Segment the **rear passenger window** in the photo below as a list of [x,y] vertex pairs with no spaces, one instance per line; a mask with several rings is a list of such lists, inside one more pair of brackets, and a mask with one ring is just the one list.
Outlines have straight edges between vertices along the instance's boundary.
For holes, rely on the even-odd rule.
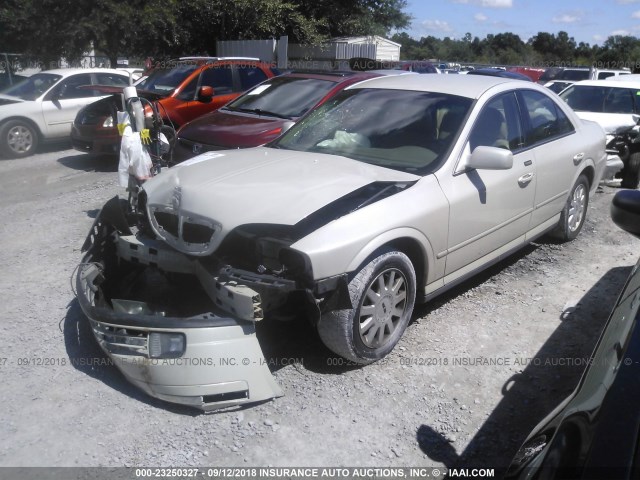
[[248,89],[260,83],[268,78],[266,74],[259,68],[250,66],[240,65],[238,67],[239,77],[240,75],[241,88],[243,91]]
[[123,86],[125,87],[129,85],[128,79],[124,76],[108,73],[101,73],[96,73],[96,81],[98,85],[117,86]]
[[202,73],[200,85],[203,86],[211,86],[214,90],[214,95],[222,95],[231,93],[235,90],[233,88],[232,67],[229,65],[221,65],[213,67],[207,69]]
[[525,114],[528,118],[528,126],[525,132],[526,145],[530,146],[550,140],[570,133],[574,131],[574,127],[568,118],[552,99],[542,93],[530,90],[520,92],[524,106]]

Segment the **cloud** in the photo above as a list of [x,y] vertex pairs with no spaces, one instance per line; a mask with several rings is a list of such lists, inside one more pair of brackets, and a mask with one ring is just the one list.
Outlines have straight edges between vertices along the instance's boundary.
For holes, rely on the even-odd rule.
[[487,16],[481,13],[477,13],[473,16],[476,21],[481,23],[486,21],[488,18]]
[[594,41],[599,42],[605,40],[605,37],[601,35],[597,34],[595,35],[593,35],[593,37]]
[[562,14],[553,17],[552,20],[553,23],[561,23],[566,24],[575,23],[579,21],[580,21],[580,16],[576,15],[568,14]]
[[613,31],[610,34],[610,36],[629,36],[630,34],[631,33],[627,30],[621,29]]
[[638,11],[636,11],[632,13],[632,18],[636,19],[640,19],[640,10]]
[[617,3],[623,5],[629,4],[640,3],[640,0],[617,0]]
[[513,0],[450,0],[454,3],[475,5],[487,8],[513,8]]
[[434,32],[440,32],[444,33],[454,31],[447,21],[435,20],[424,20],[421,24],[427,31]]

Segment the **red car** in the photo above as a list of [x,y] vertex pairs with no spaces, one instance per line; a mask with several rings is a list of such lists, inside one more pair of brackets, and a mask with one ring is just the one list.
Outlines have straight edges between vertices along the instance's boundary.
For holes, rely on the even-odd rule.
[[308,111],[325,101],[348,86],[379,75],[374,73],[358,72],[325,72],[311,73],[295,72],[276,77],[266,81],[239,97],[219,110],[201,117],[185,125],[178,131],[172,159],[175,164],[207,151],[237,148],[246,148],[262,145],[278,137],[282,132],[284,127],[289,126]]
[[[206,113],[216,110],[248,89],[267,79],[279,74],[276,69],[253,58],[209,57],[182,57],[182,58],[165,62],[159,62],[153,70],[135,85],[139,95],[151,100],[157,100],[159,112],[165,124],[173,126],[176,130],[186,123]],[[74,148],[81,151],[99,154],[117,154],[119,150],[120,140],[116,126],[116,112],[123,108],[118,94],[88,105],[79,112],[72,127],[71,138]]]

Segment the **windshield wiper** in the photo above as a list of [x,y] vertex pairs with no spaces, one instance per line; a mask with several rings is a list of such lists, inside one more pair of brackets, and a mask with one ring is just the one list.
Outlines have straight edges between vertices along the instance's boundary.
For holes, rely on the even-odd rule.
[[265,110],[258,108],[253,109],[236,107],[226,107],[226,109],[233,111],[237,111],[245,113],[254,113],[258,115],[270,116],[278,118],[287,119],[291,120],[293,117],[285,115],[279,113]]

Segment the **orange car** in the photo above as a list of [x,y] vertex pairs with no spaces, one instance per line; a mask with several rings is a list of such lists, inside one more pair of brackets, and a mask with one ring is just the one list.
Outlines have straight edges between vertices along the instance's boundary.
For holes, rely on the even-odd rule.
[[[187,122],[221,107],[248,89],[265,80],[280,73],[269,64],[261,63],[258,58],[235,57],[183,57],[178,59],[157,63],[147,76],[135,84],[138,94],[150,100],[157,100],[159,112],[166,124],[178,128]],[[113,96],[88,105],[79,112],[72,127],[71,137],[74,148],[81,151],[98,154],[118,154],[120,140],[116,126],[116,113],[122,106],[118,96]]]

